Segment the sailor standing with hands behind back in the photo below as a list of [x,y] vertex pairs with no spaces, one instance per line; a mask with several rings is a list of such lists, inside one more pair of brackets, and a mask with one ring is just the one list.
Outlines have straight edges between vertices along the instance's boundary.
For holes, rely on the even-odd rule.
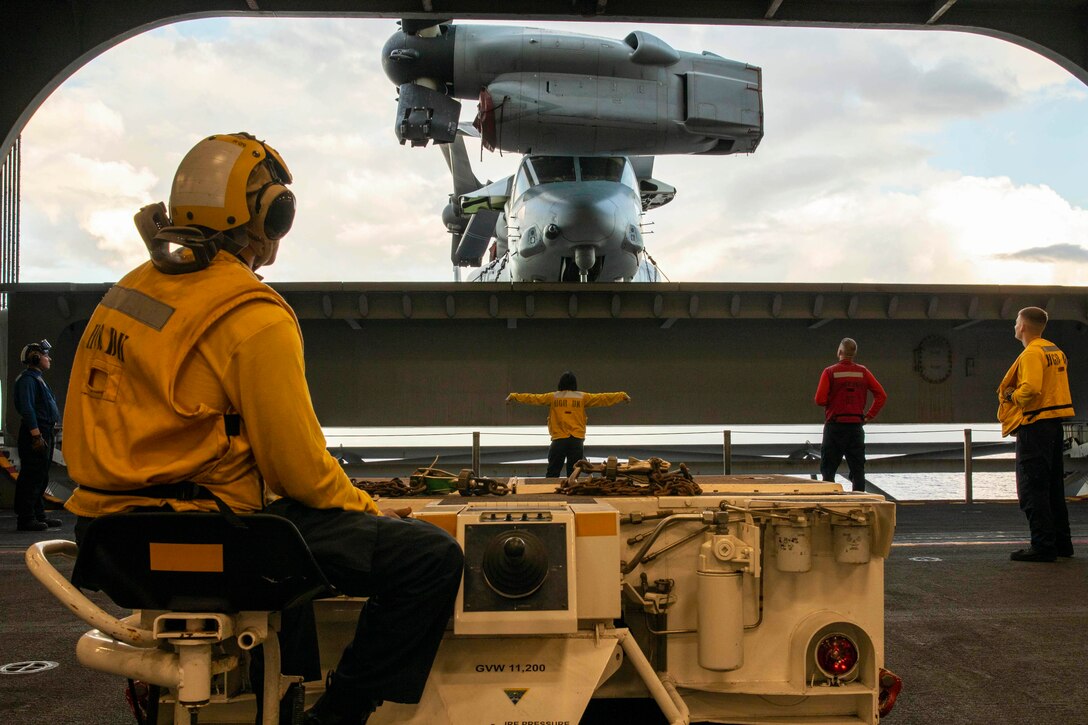
[[48,476],[54,448],[54,430],[60,416],[54,395],[43,378],[43,372],[51,368],[50,343],[45,339],[24,346],[19,359],[27,368],[15,379],[15,407],[22,419],[18,437],[18,447],[21,468],[17,479],[14,503],[18,531],[43,531],[50,527],[59,527],[62,523],[60,519],[46,517],[43,500],[43,495],[48,484]]
[[1041,336],[1049,319],[1046,311],[1037,307],[1027,307],[1019,311],[1014,326],[1014,335],[1024,348],[1004,377],[997,389],[999,405],[997,417],[1002,426],[1002,436],[1015,435],[1016,480],[1019,503],[1028,520],[1031,537],[1030,548],[1013,551],[1010,557],[1013,561],[1052,562],[1058,556],[1071,557],[1073,553],[1069,520],[1064,491],[1063,448],[1063,419],[1074,415],[1068,378],[1068,359],[1058,346]]
[[[815,404],[825,407],[825,421],[821,450],[821,473],[824,481],[834,481],[837,470],[844,456],[848,462],[852,491],[865,492],[865,442],[864,425],[874,419],[887,401],[887,394],[875,377],[866,367],[855,362],[858,348],[856,340],[843,337],[837,350],[838,363],[828,367],[822,372],[814,399]],[[872,404],[867,408],[868,394],[872,393]]]

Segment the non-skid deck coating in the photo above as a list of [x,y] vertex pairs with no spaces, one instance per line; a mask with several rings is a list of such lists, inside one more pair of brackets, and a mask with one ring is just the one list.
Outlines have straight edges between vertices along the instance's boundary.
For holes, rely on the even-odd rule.
[[[1007,554],[1026,545],[1027,525],[1015,503],[963,504],[900,504],[895,542],[886,566],[886,666],[901,676],[905,684],[896,709],[884,722],[908,725],[1073,725],[1088,722],[1088,512],[1088,500],[1070,502],[1076,557],[1049,564],[1011,562]],[[40,660],[60,663],[58,667],[34,674],[0,675],[0,722],[16,725],[120,725],[134,723],[125,703],[120,678],[87,670],[75,663],[74,643],[88,627],[56,602],[27,571],[22,554],[33,541],[72,537],[73,517],[62,512],[63,528],[41,533],[16,532],[13,513],[0,513],[0,664]],[[607,708],[597,703],[586,721],[637,725],[664,722],[653,706],[642,703]]]

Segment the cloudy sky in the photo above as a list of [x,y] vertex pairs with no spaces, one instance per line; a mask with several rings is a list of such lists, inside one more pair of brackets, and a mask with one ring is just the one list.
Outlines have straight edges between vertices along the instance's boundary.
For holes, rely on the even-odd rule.
[[[962,33],[567,23],[556,28],[618,38],[639,27],[686,51],[708,51],[763,67],[765,136],[756,154],[736,157],[658,157],[654,176],[679,188],[674,202],[649,214],[648,249],[671,281],[735,282],[1015,283],[1085,285],[1088,272],[1088,89],[1059,67],[1024,48]],[[22,281],[112,282],[146,256],[131,219],[138,207],[167,198],[175,166],[196,140],[211,133],[249,130],[280,150],[294,174],[300,213],[275,266],[263,270],[268,281],[450,281],[448,238],[439,218],[451,185],[439,151],[399,146],[392,131],[396,91],[380,70],[380,47],[396,27],[394,21],[254,18],[191,20],[145,33],[106,52],[75,73],[42,105],[23,132]],[[485,154],[476,176],[497,179],[514,172],[517,157]],[[470,121],[476,110],[470,101],[461,112]],[[479,146],[469,140],[472,159],[479,159]]]

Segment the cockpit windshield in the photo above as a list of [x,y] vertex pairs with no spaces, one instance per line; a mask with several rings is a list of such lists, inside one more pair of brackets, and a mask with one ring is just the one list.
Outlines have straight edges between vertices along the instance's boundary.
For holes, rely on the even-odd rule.
[[542,184],[558,182],[572,181],[576,180],[574,161],[574,157],[556,156],[531,156],[530,161],[535,172],[538,182]]
[[531,187],[540,184],[579,181],[607,181],[623,183],[638,193],[638,182],[633,167],[625,157],[530,156],[526,158],[515,178],[511,195],[516,199]]
[[586,181],[600,180],[617,182],[621,180],[625,163],[625,159],[621,157],[580,157],[579,162],[581,173],[581,180]]

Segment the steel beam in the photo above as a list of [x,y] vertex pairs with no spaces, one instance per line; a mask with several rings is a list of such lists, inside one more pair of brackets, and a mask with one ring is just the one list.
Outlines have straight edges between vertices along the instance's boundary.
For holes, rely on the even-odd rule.
[[[879,423],[980,423],[994,419],[996,385],[1021,348],[1011,333],[1016,310],[1029,305],[1046,306],[1052,317],[1048,333],[1077,365],[1088,359],[1088,287],[690,284],[571,285],[294,283],[275,286],[298,312],[307,346],[307,374],[319,419],[327,426],[483,426],[540,425],[545,418],[541,408],[502,405],[507,392],[552,391],[562,370],[574,370],[584,390],[627,390],[635,400],[629,405],[591,411],[591,424],[708,425],[724,428],[743,424],[819,423],[823,413],[811,400],[821,369],[832,363],[840,339],[850,336],[860,343],[859,361],[872,368],[891,396]],[[109,285],[21,284],[0,286],[10,299],[7,360],[14,359],[23,343],[48,337],[57,351],[48,379],[62,401],[66,391],[71,357],[92,311]],[[1076,410],[1088,412],[1088,387],[1073,384]],[[5,431],[17,428],[10,395],[5,395]],[[818,319],[813,314],[817,296],[823,300]],[[16,371],[5,377],[8,391]]]

